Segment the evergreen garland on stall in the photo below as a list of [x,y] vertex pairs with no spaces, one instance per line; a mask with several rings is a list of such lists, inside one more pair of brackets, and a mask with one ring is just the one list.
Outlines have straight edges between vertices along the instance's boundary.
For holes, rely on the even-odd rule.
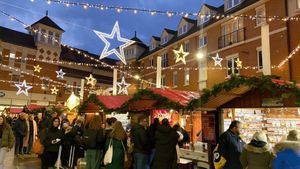
[[78,108],[78,113],[81,114],[83,113],[85,108],[87,108],[87,107],[89,103],[93,103],[98,106],[106,113],[108,113],[114,110],[107,109],[105,105],[98,99],[96,94],[91,94],[86,101],[85,101],[80,105],[76,108]]
[[215,96],[219,93],[223,91],[227,92],[242,85],[250,87],[250,89],[258,89],[263,92],[265,91],[269,91],[270,92],[274,95],[279,92],[283,92],[283,94],[281,94],[281,98],[286,99],[290,98],[291,97],[295,97],[296,99],[296,105],[300,105],[300,89],[295,82],[289,82],[283,81],[280,83],[274,83],[273,80],[279,78],[276,76],[264,76],[256,77],[232,76],[230,79],[222,83],[214,85],[211,90],[207,89],[202,90],[200,99],[195,99],[190,102],[187,108],[188,110],[192,110],[195,108],[203,106],[204,104],[208,102],[211,97]]

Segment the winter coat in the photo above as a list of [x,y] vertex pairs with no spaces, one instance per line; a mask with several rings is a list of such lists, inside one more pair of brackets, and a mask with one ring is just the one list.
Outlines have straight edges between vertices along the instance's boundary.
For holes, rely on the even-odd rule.
[[176,147],[179,136],[176,131],[169,126],[158,126],[157,129],[155,137],[155,148],[156,150],[153,163],[152,165],[152,169],[177,169],[177,158]]
[[132,136],[134,147],[134,151],[132,152],[136,153],[149,154],[150,152],[150,144],[148,136],[144,127],[138,124],[134,126],[131,131],[132,131]]
[[296,142],[297,141],[288,141],[280,143],[279,143],[275,146],[275,150],[277,153],[276,157],[274,161],[274,169],[300,169],[300,141]]
[[6,147],[10,149],[13,148],[14,144],[15,146],[15,138],[12,130],[10,126],[9,125],[5,125],[4,127],[3,125],[2,131],[3,129],[2,134],[2,138],[0,140],[1,140],[0,143],[0,147]]
[[24,147],[28,147],[29,143],[29,138],[30,130],[29,121],[27,120],[25,120],[26,128],[26,134],[23,139],[23,145]]
[[158,125],[152,124],[151,124],[149,128],[147,130],[148,136],[150,143],[150,149],[154,149],[155,147],[155,138],[156,130]]
[[[126,140],[121,141],[121,140],[116,139],[108,137],[105,144],[105,153],[109,147],[111,141],[113,148],[113,152],[112,163],[105,166],[105,169],[124,169],[125,156],[124,155],[124,150],[123,146],[124,144],[124,146],[128,145],[126,144]],[[122,146],[122,141],[123,143],[123,145]]]
[[[45,147],[45,151],[52,152],[58,152],[59,150],[59,145],[62,144],[63,140],[63,133],[60,129],[54,128],[45,128],[41,133],[40,138],[41,142],[44,146]],[[54,139],[61,139],[60,142],[56,143],[57,144],[52,144],[52,140],[56,140]]]
[[270,145],[263,142],[257,141],[251,141],[251,143],[244,146],[244,149],[241,155],[240,160],[242,165],[244,169],[273,169],[273,164],[274,156],[272,152],[272,149]]
[[17,119],[14,124],[15,134],[16,136],[23,137],[27,134],[27,129],[26,122],[25,120]]
[[102,129],[98,130],[88,129],[83,132],[83,145],[85,149],[104,149],[104,140],[105,142],[103,131]]
[[242,169],[242,166],[240,160],[240,154],[242,153],[244,145],[244,143],[239,136],[235,134],[229,130],[225,131],[220,137],[219,144],[219,151],[222,156],[226,159],[226,163],[223,169]]

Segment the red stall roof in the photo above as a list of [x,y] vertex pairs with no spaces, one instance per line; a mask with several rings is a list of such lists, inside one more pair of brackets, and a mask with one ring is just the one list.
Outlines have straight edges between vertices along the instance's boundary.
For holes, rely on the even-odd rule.
[[45,106],[42,106],[34,104],[31,104],[27,106],[28,110],[31,111],[37,109],[45,108]]
[[162,96],[167,98],[172,101],[177,102],[183,106],[187,106],[190,101],[194,99],[196,99],[200,97],[200,94],[197,92],[188,91],[184,91],[169,89],[150,88],[149,88],[149,90],[150,90],[156,94],[158,94]]
[[97,96],[98,99],[104,104],[107,109],[117,109],[119,108],[126,102],[133,97],[131,96]]
[[8,112],[13,114],[17,114],[22,112],[23,110],[23,108],[8,108]]

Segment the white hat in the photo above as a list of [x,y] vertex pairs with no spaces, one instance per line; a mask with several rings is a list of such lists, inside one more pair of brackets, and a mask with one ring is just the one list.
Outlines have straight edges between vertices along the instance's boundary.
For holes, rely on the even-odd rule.
[[267,137],[265,133],[261,131],[260,132],[256,132],[253,136],[253,140],[260,141],[262,141],[266,143],[268,142],[267,139]]

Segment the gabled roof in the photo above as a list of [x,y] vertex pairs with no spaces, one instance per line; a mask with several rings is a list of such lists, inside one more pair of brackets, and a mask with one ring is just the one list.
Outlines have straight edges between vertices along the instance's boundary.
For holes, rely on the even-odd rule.
[[36,49],[36,46],[34,41],[34,37],[28,34],[21,32],[16,31],[8,28],[2,27],[0,25],[0,41],[1,41],[16,45],[30,48],[35,49]]
[[194,24],[197,23],[197,20],[192,19],[185,17],[183,17],[181,18],[187,22]]
[[202,5],[205,6],[210,9],[216,11],[218,10],[218,7],[212,6],[208,4],[207,5],[206,3]]
[[43,24],[56,29],[60,30],[64,32],[64,30],[60,27],[52,20],[47,16],[44,17],[31,25],[32,26],[38,24],[38,23]]
[[157,41],[160,41],[160,37],[154,36],[152,36],[153,39]]
[[132,40],[136,42],[132,45],[134,45],[135,44],[141,47],[146,49],[147,48],[149,47],[147,45],[142,42],[144,41],[142,41],[137,37],[136,36],[131,39]]
[[164,31],[165,31],[169,34],[177,34],[177,31],[165,28]]

